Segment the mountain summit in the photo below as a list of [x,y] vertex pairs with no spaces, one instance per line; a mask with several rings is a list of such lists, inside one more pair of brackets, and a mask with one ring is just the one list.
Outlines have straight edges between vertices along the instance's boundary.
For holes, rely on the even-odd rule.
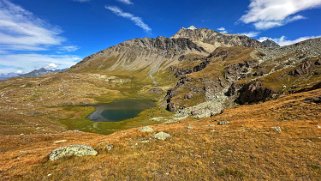
[[262,42],[262,46],[266,47],[277,48],[281,46],[275,42],[274,41],[270,39],[267,39]]
[[216,48],[221,47],[241,46],[248,47],[253,47],[257,48],[262,46],[260,42],[254,39],[252,39],[244,35],[223,34],[209,29],[204,28],[196,29],[188,29],[182,28],[171,38],[186,38],[191,40],[195,43],[201,46],[203,46],[210,52],[214,51]]
[[219,47],[225,47],[240,46],[257,48],[258,47],[263,47],[260,42],[243,35],[233,35],[223,34],[207,29],[199,29],[193,26],[189,28],[183,28],[170,38],[163,37],[151,38],[143,38],[126,41],[117,45],[85,58],[83,61],[72,68],[73,71],[80,71],[103,70],[113,71],[118,69],[129,70],[133,71],[147,68],[150,72],[154,73],[159,70],[163,70],[179,63],[181,58],[192,54],[202,56],[207,56]]

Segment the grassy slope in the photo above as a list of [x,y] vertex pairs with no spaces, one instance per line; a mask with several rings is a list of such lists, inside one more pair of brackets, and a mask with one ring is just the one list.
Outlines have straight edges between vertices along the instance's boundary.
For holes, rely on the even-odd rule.
[[[321,159],[320,155],[321,143],[321,131],[318,127],[321,123],[321,109],[320,104],[305,103],[304,99],[308,97],[321,96],[321,88],[314,91],[290,95],[279,99],[256,105],[248,105],[226,110],[223,114],[210,118],[199,120],[186,120],[179,123],[154,125],[153,128],[158,131],[166,131],[173,137],[165,141],[159,141],[152,139],[152,134],[141,133],[134,129],[122,131],[106,136],[76,132],[68,132],[60,134],[16,136],[5,136],[1,139],[0,176],[5,179],[40,180],[167,180],[261,180],[318,180],[321,176]],[[91,145],[99,151],[99,155],[95,157],[73,158],[52,162],[47,162],[47,154],[56,147],[76,143]],[[108,152],[103,149],[108,144],[114,144],[114,149]],[[279,126],[283,129],[281,134],[276,133],[271,127]],[[221,126],[217,125],[217,121],[231,121],[229,125]],[[52,142],[65,139],[65,143],[56,144]],[[143,143],[142,140],[149,140],[149,143]]]
[[[61,131],[67,129],[75,129],[94,132],[105,133],[110,133],[119,129],[135,127],[155,123],[148,120],[154,115],[168,116],[168,112],[160,110],[161,102],[158,103],[156,108],[141,113],[136,120],[132,120],[128,120],[127,124],[116,124],[112,125],[105,123],[94,123],[88,120],[87,116],[94,110],[93,107],[84,105],[100,103],[106,103],[118,99],[124,99],[128,98],[133,99],[151,99],[159,102],[164,95],[150,94],[149,90],[154,87],[151,80],[146,74],[146,69],[138,72],[111,72],[98,74],[92,73],[64,73],[46,76],[38,78],[18,79],[13,79],[0,83],[0,93],[1,97],[0,104],[1,108],[0,113],[0,134],[4,135],[13,134],[46,133],[52,133]],[[160,72],[154,76],[158,83],[157,87],[166,90],[176,80],[165,72]],[[115,77],[119,80],[131,80],[125,83],[111,82],[105,81],[109,77]],[[113,127],[107,131],[105,127]],[[137,121],[139,119],[141,123]]]

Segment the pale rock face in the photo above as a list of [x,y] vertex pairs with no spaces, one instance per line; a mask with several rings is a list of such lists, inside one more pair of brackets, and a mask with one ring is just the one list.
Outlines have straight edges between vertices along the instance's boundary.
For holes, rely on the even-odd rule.
[[260,42],[243,35],[241,35],[223,34],[209,29],[186,29],[184,28],[180,30],[171,38],[186,38],[191,40],[195,43],[199,45],[201,43],[210,45],[214,46],[214,49],[218,47],[224,47],[239,46],[252,47],[256,48],[262,46]]

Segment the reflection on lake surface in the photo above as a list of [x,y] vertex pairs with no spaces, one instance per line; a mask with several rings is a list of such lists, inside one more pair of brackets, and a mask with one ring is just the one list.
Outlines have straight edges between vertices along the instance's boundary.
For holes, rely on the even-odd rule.
[[146,109],[147,109],[151,108],[155,106],[154,102],[150,100],[119,100],[110,103],[104,104],[100,104],[95,106],[96,109],[94,113],[90,114],[88,118],[93,121],[98,122],[117,122],[136,117],[139,113]]

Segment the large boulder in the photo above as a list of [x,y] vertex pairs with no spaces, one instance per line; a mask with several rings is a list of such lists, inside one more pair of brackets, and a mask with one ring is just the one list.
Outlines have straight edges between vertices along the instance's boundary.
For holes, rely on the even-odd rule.
[[97,155],[97,151],[92,148],[92,147],[85,145],[71,145],[69,146],[58,148],[52,151],[49,156],[49,160],[53,161],[64,158],[74,156],[79,156],[77,157],[86,156],[93,156]]

